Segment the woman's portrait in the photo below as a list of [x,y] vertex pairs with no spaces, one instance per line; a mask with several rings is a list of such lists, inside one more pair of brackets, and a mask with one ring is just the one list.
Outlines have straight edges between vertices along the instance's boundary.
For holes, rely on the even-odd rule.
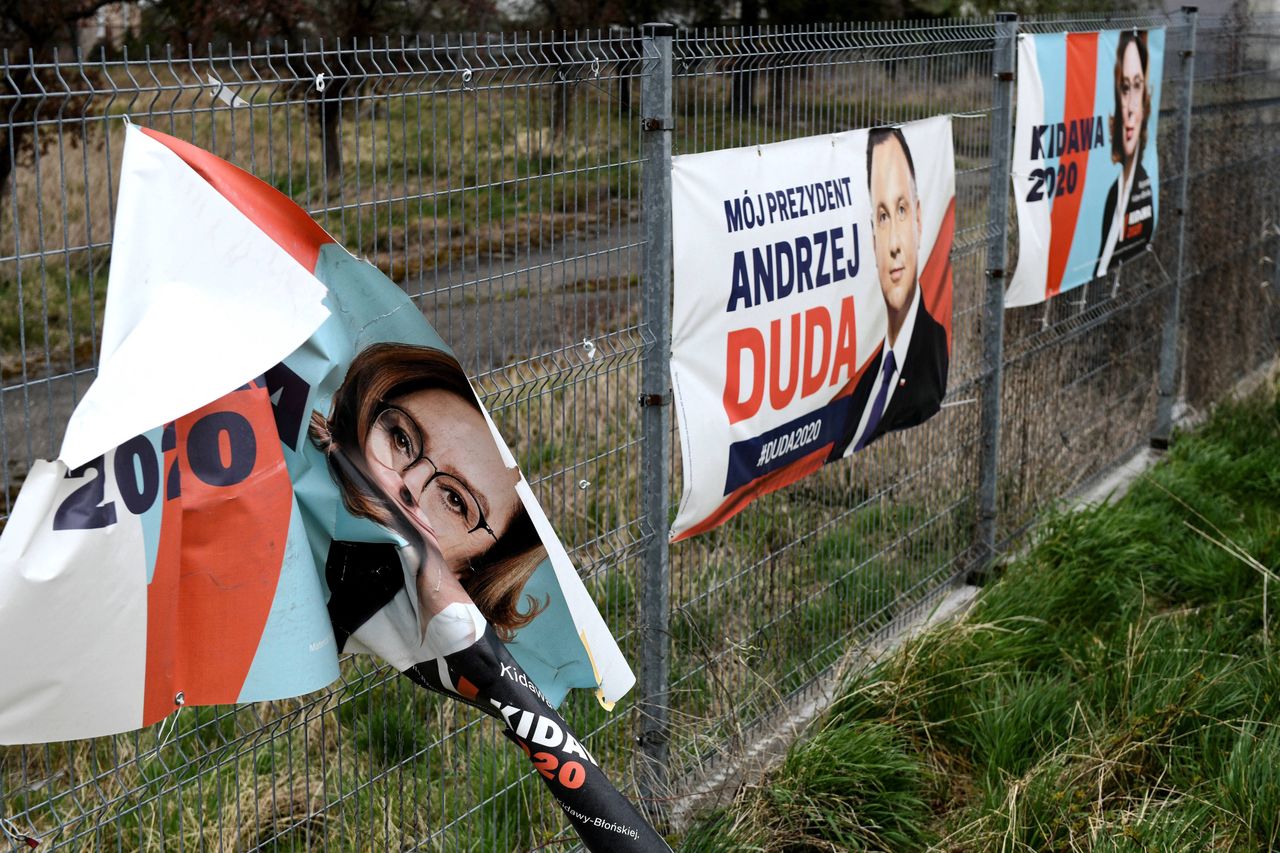
[[1120,173],[1108,193],[1104,209],[1097,275],[1101,276],[1141,250],[1150,239],[1154,225],[1154,209],[1151,183],[1142,161],[1148,140],[1152,98],[1149,76],[1149,58],[1147,32],[1128,30],[1119,34],[1114,70],[1114,106],[1109,125],[1112,162],[1120,166]]
[[[340,651],[373,651],[419,685],[469,702],[499,720],[507,734],[537,760],[542,778],[562,803],[589,850],[670,850],[638,811],[613,786],[503,644],[550,605],[522,592],[547,552],[516,488],[522,476],[500,449],[478,400],[455,359],[438,349],[387,342],[366,348],[353,359],[327,413],[312,412],[309,440],[322,453],[348,513],[394,531],[405,543],[332,540],[326,562],[330,618]],[[537,723],[541,736],[532,749],[529,732],[514,727],[507,717],[517,715]]]
[[[465,375],[453,357],[433,348],[391,343],[372,345],[355,356],[327,414],[313,412],[309,432],[312,443],[323,452],[348,512],[391,529],[409,543],[403,550],[388,543],[333,542],[325,569],[331,592],[330,613],[340,645],[404,590],[415,613],[425,650],[442,655],[464,647],[479,637],[487,621],[504,641],[538,614],[541,604],[521,591],[547,553],[516,491],[521,473],[506,464]],[[417,564],[408,567],[402,554]]]

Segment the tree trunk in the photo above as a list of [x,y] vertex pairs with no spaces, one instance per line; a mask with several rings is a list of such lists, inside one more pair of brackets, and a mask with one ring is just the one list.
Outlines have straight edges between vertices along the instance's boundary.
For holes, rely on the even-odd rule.
[[[757,74],[755,55],[745,54],[734,61],[735,70],[731,79],[730,109],[739,116],[749,115],[754,110],[755,82]],[[760,0],[742,0],[741,9],[741,26],[743,35],[754,31],[760,20]],[[746,38],[739,38],[739,44],[745,48]]]
[[[558,141],[563,138],[571,123],[573,100],[577,82],[573,79],[574,67],[571,63],[572,58],[567,43],[558,43],[553,41],[548,52],[555,63],[554,67],[555,71],[552,86],[552,120],[553,139]],[[568,30],[561,32],[563,37],[568,38]]]
[[341,86],[337,83],[330,83],[334,93],[331,97],[327,87],[320,111],[320,130],[322,136],[326,176],[331,181],[341,181],[342,162],[341,104],[338,94]]
[[[9,187],[14,164],[11,152],[11,134],[0,130],[0,198],[4,197]],[[16,148],[18,141],[15,133],[12,142],[12,147]]]

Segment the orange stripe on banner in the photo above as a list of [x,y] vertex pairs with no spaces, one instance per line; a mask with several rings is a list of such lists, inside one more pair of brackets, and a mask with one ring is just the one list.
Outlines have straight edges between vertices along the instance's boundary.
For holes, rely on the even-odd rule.
[[470,700],[475,700],[479,692],[477,687],[464,677],[459,677],[457,684],[458,693],[464,698]]
[[[730,494],[727,499],[701,522],[672,539],[678,541],[703,533],[724,523],[743,510],[754,500],[786,486],[812,473],[822,467],[833,443],[827,443],[822,447],[791,463],[745,484]],[[856,373],[832,399],[835,400],[850,395],[865,372],[874,361],[880,350],[879,346],[858,369]],[[860,418],[861,412],[851,414],[856,418]]]
[[[1063,277],[1073,241],[1086,178],[1089,148],[1086,143],[1080,149],[1060,158],[1059,176],[1065,175],[1073,162],[1078,168],[1077,192],[1056,195],[1059,181],[1055,181],[1055,195],[1051,216],[1051,232],[1046,282],[1046,299],[1060,293]],[[1067,38],[1066,67],[1066,89],[1064,101],[1064,120],[1070,128],[1073,121],[1093,114],[1097,64],[1097,32],[1084,33],[1068,33]]]
[[296,204],[289,197],[245,171],[187,142],[148,128],[139,129],[171,150],[306,269],[314,274],[320,247],[335,241]]
[[730,497],[700,523],[677,536],[672,541],[679,541],[719,526],[746,508],[752,501],[805,477],[822,467],[833,444],[829,443],[782,468],[776,470],[756,479],[734,491]]
[[162,524],[155,570],[148,588],[147,643],[143,725],[153,724],[175,710],[175,694],[182,691],[186,704],[219,704],[237,701],[259,645],[276,592],[288,536],[293,490],[284,461],[267,390],[254,387],[233,392],[174,423],[165,441]]
[[946,332],[948,344],[948,353],[950,353],[952,336],[952,308],[953,304],[951,251],[953,246],[955,223],[955,197],[953,196],[948,204],[930,255],[921,271],[919,278],[924,304],[929,315],[943,326]]

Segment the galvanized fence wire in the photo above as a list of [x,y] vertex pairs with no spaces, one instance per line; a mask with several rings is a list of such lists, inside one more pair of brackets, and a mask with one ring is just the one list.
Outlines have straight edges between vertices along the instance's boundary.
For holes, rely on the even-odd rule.
[[[1081,288],[1040,305],[1006,311],[1004,353],[998,500],[999,538],[1006,543],[1022,534],[1049,502],[1076,489],[1145,443],[1156,415],[1156,387],[1151,380],[1160,363],[1162,313],[1174,286],[1178,188],[1183,169],[1179,140],[1184,117],[1177,107],[1187,82],[1180,59],[1189,46],[1191,30],[1183,15],[1086,15],[1066,21],[1034,18],[1018,22],[1022,33],[1165,27],[1166,34],[1159,116],[1159,225],[1148,252]],[[1011,268],[1016,267],[1018,248],[1016,220],[1009,224]]]
[[[664,548],[668,520],[654,513],[653,488],[678,498],[681,472],[675,435],[642,430],[642,369],[669,334],[650,312],[668,284],[645,279],[653,211],[641,190],[654,148],[643,129],[645,76],[656,73],[653,35],[629,29],[554,35],[462,35],[119,54],[0,56],[0,149],[15,166],[0,197],[0,444],[4,521],[32,460],[56,455],[65,420],[95,374],[125,115],[215,151],[294,197],[339,241],[395,279],[458,351],[631,661],[658,660],[666,670],[661,741],[635,742],[654,727],[630,704],[610,716],[586,696],[571,698],[565,713],[624,789],[660,810],[823,686],[851,650],[911,615],[982,561],[975,540],[983,448],[981,401],[993,372],[983,355],[988,247],[1003,236],[1016,256],[1016,224],[991,217],[992,133],[994,20],[678,31],[671,41],[672,152],[694,153],[952,113],[957,171],[953,347],[947,401],[933,421],[761,500],[719,530]],[[1179,149],[1192,27],[1181,14],[1019,20],[1019,32],[1167,26],[1160,124],[1160,223],[1150,251],[1112,275],[1040,307],[1009,310],[1004,319],[996,529],[1007,545],[1046,507],[1147,441],[1156,416],[1163,316],[1178,281],[1176,198],[1187,180],[1178,384],[1185,405],[1200,409],[1277,350],[1280,242],[1275,133],[1280,111],[1280,19],[1240,17],[1198,21],[1188,168]],[[0,749],[0,815],[55,846],[119,849],[527,849],[570,834],[567,824],[490,721],[417,689],[383,666],[352,657],[331,689],[298,699],[240,707],[189,708],[161,727],[111,738]],[[669,611],[660,622],[641,618],[657,554],[669,568]],[[652,476],[652,460],[669,459],[669,476]],[[638,754],[661,755],[660,773]]]
[[1280,251],[1280,175],[1278,171],[1280,128],[1280,16],[1245,16],[1221,19],[1220,25],[1203,28],[1197,43],[1197,73],[1188,178],[1190,187],[1188,213],[1195,227],[1188,229],[1186,316],[1181,344],[1184,353],[1182,383],[1187,404],[1201,409],[1218,399],[1242,369],[1262,364],[1280,339],[1280,315],[1277,311]]
[[[342,243],[383,268],[414,297],[467,364],[632,659],[630,591],[641,527],[635,471],[640,468],[632,418],[642,330],[636,288],[638,139],[624,95],[635,77],[634,38],[624,32],[573,37],[443,37],[396,44],[320,45],[207,55],[31,62],[5,65],[8,148],[18,158],[1,263],[12,300],[13,336],[4,340],[5,515],[32,458],[55,455],[62,423],[88,384],[99,328],[123,115],[212,149],[292,195]],[[168,849],[188,844],[233,849],[305,842],[340,849],[418,845],[446,849],[523,848],[565,829],[491,723],[431,697],[365,660],[351,659],[335,689],[302,700],[238,709],[187,709],[167,733],[148,732],[86,743],[6,750],[3,810],[59,844]],[[608,717],[587,701],[571,715],[608,763],[626,771],[627,714]]]
[[[750,145],[955,112],[957,228],[954,252],[955,298],[949,406],[908,440],[890,436],[862,454],[854,464],[832,466],[757,503],[737,520],[672,548],[671,693],[673,741],[670,770],[676,778],[696,776],[714,758],[746,748],[769,728],[773,719],[857,644],[963,570],[974,514],[977,407],[973,400],[979,369],[979,281],[989,232],[986,211],[988,112],[991,100],[991,25],[982,21],[937,27],[913,25],[699,33],[676,41],[674,148],[678,154]],[[673,491],[680,492],[681,466],[672,465]]]

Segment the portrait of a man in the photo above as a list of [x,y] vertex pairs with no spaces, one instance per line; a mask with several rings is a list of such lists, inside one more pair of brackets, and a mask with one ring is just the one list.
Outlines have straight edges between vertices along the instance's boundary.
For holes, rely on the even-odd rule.
[[949,355],[945,328],[930,315],[924,303],[919,282],[921,230],[920,202],[913,157],[901,128],[883,127],[869,130],[867,148],[868,185],[872,217],[872,235],[877,274],[887,316],[886,335],[852,393],[852,414],[840,439],[834,444],[829,459],[843,457],[851,444],[854,451],[861,450],[889,432],[916,426],[937,412],[945,394]]

